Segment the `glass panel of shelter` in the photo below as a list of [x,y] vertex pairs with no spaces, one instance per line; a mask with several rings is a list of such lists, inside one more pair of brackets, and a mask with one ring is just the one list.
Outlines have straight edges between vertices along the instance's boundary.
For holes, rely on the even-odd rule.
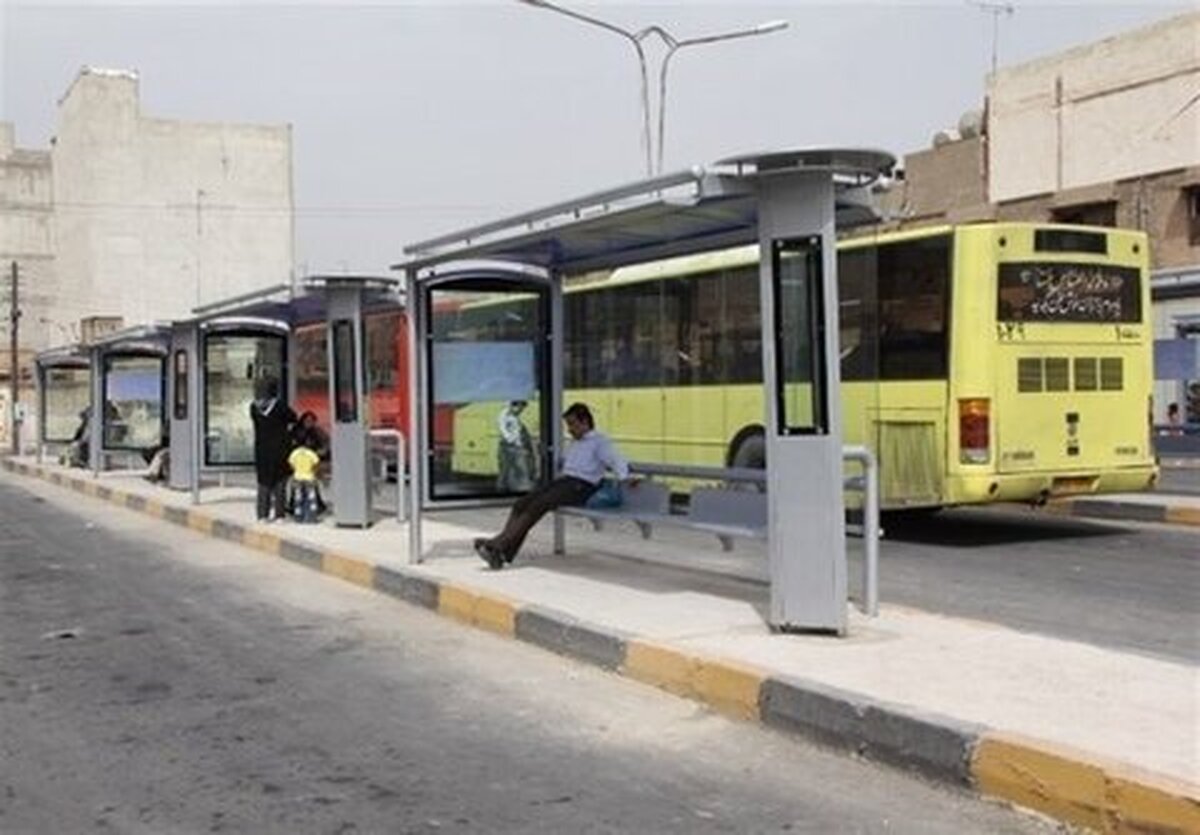
[[161,446],[164,438],[163,392],[164,386],[164,361],[160,356],[108,355],[104,357],[104,400],[102,429],[103,447],[110,450],[150,450]]
[[43,440],[48,443],[68,443],[86,438],[83,429],[86,425],[89,412],[91,376],[90,369],[83,367],[48,367],[44,372],[43,413]]
[[253,429],[249,409],[255,395],[256,383],[261,380],[274,380],[278,388],[279,396],[286,399],[286,338],[280,334],[216,332],[205,335],[204,344],[205,402],[204,427],[204,466],[248,466],[253,464]]
[[[399,428],[408,424],[405,414],[406,402],[401,395],[402,388],[407,385],[401,360],[403,332],[401,311],[390,311],[364,316],[367,425],[371,428]],[[294,407],[298,414],[310,411],[316,416],[319,426],[330,427],[329,394],[329,374],[327,344],[327,325],[321,323],[297,328],[294,339],[297,375],[296,383],[297,401]]]
[[549,360],[545,336],[548,329],[548,300],[545,291],[436,289],[431,290],[429,308],[429,404],[427,413],[430,493],[433,499],[501,497],[529,492],[548,472],[542,435],[548,405],[540,396],[548,378]]

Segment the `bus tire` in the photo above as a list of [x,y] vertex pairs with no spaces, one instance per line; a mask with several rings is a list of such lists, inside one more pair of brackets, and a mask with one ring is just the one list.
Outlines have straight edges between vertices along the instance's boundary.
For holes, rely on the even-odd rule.
[[766,469],[766,447],[764,429],[759,426],[750,426],[740,431],[730,444],[727,460],[727,466],[734,468],[757,469]]

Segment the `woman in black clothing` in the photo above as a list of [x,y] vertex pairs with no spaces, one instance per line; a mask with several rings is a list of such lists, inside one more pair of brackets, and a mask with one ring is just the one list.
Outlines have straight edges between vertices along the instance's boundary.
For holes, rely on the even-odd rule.
[[254,453],[257,484],[257,517],[259,521],[285,518],[285,489],[289,474],[287,458],[291,450],[291,431],[296,422],[295,413],[279,399],[279,384],[275,379],[263,379],[256,385],[256,398],[249,408],[254,428]]

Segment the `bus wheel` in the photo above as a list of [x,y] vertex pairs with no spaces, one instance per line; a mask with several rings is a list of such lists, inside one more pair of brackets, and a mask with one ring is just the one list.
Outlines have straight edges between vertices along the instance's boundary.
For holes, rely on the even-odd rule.
[[[765,437],[761,427],[749,427],[741,431],[730,445],[730,451],[728,457],[728,466],[732,468],[745,469],[766,469],[766,448]],[[731,486],[743,489],[752,489],[765,490],[765,484],[760,485],[749,482],[733,482]]]

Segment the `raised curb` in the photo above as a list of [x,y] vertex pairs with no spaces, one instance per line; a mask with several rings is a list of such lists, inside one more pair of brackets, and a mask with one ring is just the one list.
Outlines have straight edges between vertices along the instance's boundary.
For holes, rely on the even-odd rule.
[[834,747],[847,748],[862,756],[917,770],[928,777],[964,787],[972,786],[971,762],[975,747],[987,731],[984,727],[929,713],[921,713],[818,683],[794,678],[769,678],[765,683],[760,698],[762,719],[768,725],[809,736]]
[[[523,604],[486,591],[440,580],[410,569],[380,566],[353,555],[323,550],[253,527],[212,517],[202,511],[172,507],[95,482],[2,457],[0,464],[5,470],[71,489],[217,538],[238,543],[419,606],[475,627],[515,638],[693,699],[733,717],[749,719],[884,763],[910,769],[938,781],[1031,808],[1065,822],[1109,833],[1200,833],[1200,786],[1133,769],[1125,764],[1104,761],[1093,754],[871,699],[867,696],[792,677],[778,677],[740,662],[707,656],[579,620],[546,607]],[[1076,499],[1065,512],[1084,516],[1074,509]]]
[[1200,508],[1182,507],[1161,504],[1078,498],[1055,500],[1046,506],[1049,511],[1061,515],[1087,518],[1172,524],[1188,526],[1200,526]]

